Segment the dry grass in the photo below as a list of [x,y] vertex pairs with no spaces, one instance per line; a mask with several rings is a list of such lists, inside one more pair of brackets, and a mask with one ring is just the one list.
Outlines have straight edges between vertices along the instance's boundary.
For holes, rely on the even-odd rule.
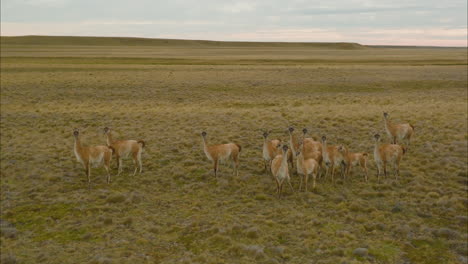
[[[21,263],[232,263],[402,263],[461,263],[467,256],[467,90],[466,50],[461,50],[427,49],[369,49],[379,58],[412,53],[412,59],[424,62],[419,67],[400,63],[359,62],[361,50],[341,50],[333,58],[331,50],[327,54],[335,63],[306,63],[300,60],[302,49],[282,48],[281,58],[271,52],[273,64],[267,65],[258,57],[251,59],[249,65],[234,63],[247,49],[240,48],[232,54],[223,53],[223,49],[212,49],[196,59],[205,62],[193,65],[184,62],[152,65],[134,58],[133,63],[102,63],[96,58],[83,59],[81,63],[65,58],[54,60],[52,55],[38,51],[42,46],[19,47],[30,54],[25,60],[1,59],[1,174],[2,264],[15,259]],[[317,181],[318,189],[312,193],[292,193],[286,187],[284,200],[275,197],[275,186],[270,177],[263,172],[261,129],[271,128],[275,137],[287,139],[286,126],[308,127],[313,136],[327,135],[331,144],[340,143],[348,145],[352,151],[372,151],[372,133],[383,132],[382,111],[388,111],[394,121],[411,122],[416,128],[411,150],[401,163],[401,182],[390,177],[377,185],[372,153],[370,159],[370,182],[365,184],[359,170],[355,169],[351,182],[332,185],[328,179]],[[103,126],[111,126],[120,138],[144,139],[148,144],[143,156],[144,173],[131,178],[132,161],[126,160],[124,173],[106,185],[104,169],[93,169],[91,190],[87,188],[84,171],[74,158],[72,128],[87,127],[82,139],[89,144],[104,144]],[[219,181],[215,181],[210,163],[204,155],[199,132],[206,130],[212,143],[233,141],[242,145],[240,176],[234,178],[230,167],[221,165]],[[455,61],[465,61],[465,65],[434,65],[444,52]],[[356,248],[368,248],[368,255],[363,257],[352,254]],[[99,47],[82,46],[83,53],[94,54]],[[298,189],[299,177],[292,176],[293,185]],[[130,54],[138,51],[136,47],[122,49]],[[187,46],[187,59],[191,60],[192,48]],[[355,56],[356,63],[340,63]],[[209,65],[214,59],[225,65]],[[282,58],[296,63],[280,63]],[[124,51],[118,58],[127,57]],[[10,56],[2,49],[2,56]],[[73,57],[73,52],[62,57]]]

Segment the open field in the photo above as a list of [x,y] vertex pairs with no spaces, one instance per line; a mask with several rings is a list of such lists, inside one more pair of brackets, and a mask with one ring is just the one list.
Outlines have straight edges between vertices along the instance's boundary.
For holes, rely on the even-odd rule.
[[[106,263],[465,263],[468,257],[467,95],[467,49],[411,48],[379,48],[356,45],[333,46],[226,44],[209,45],[192,42],[169,45],[119,44],[98,38],[99,46],[87,41],[79,45],[70,45],[75,39],[64,40],[60,43],[7,41],[2,36],[1,81],[1,242],[2,263]],[[273,129],[272,137],[287,139],[286,128],[291,125],[298,128],[307,127],[314,138],[326,134],[330,144],[345,144],[353,151],[370,152],[370,181],[366,183],[358,169],[354,169],[351,181],[344,184],[340,179],[333,186],[328,178],[318,180],[316,192],[293,193],[286,187],[284,199],[276,199],[274,182],[263,170],[261,129]],[[125,172],[117,177],[115,159],[113,163],[113,182],[107,186],[104,169],[93,169],[91,189],[87,185],[84,170],[74,157],[72,132],[75,127],[86,128],[81,139],[89,145],[106,144],[102,128],[112,126],[118,139],[144,139],[147,145],[143,154],[143,174],[131,177],[133,163],[129,160],[124,161]],[[400,182],[391,177],[377,184],[372,135],[380,131],[384,141],[389,142],[383,126],[382,111],[387,111],[394,122],[409,122],[416,127],[409,153],[402,160]],[[236,142],[242,146],[239,178],[232,176],[232,168],[221,164],[219,179],[214,178],[211,164],[203,154],[200,132],[207,130],[210,143]],[[357,248],[368,248],[368,256],[358,256],[352,252]],[[292,174],[293,187],[298,188],[299,178]]]

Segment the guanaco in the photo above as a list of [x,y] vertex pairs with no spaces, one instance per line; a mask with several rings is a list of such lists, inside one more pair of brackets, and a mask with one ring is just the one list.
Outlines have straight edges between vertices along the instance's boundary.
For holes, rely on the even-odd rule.
[[268,140],[267,138],[271,131],[265,131],[263,134],[264,141],[263,144],[263,153],[264,165],[265,171],[268,171],[270,167],[271,163],[271,162],[278,153],[278,147],[281,143],[281,140],[277,139]]
[[[321,143],[316,141],[311,138],[305,138],[305,134],[306,135],[308,131],[304,127],[303,132],[303,137],[302,139],[304,146],[303,154],[305,159],[314,158],[319,164],[319,166],[322,162],[323,157],[322,156],[322,145]],[[289,126],[288,130],[289,134],[289,143],[293,154],[293,158],[296,159],[296,153],[299,146],[299,141],[295,136],[293,133],[294,132],[294,128]]]
[[228,160],[232,160],[234,167],[234,173],[237,177],[238,175],[239,160],[241,149],[242,149],[240,145],[235,143],[222,144],[212,145],[208,145],[206,138],[207,134],[204,130],[201,134],[203,140],[204,148],[204,152],[208,159],[212,161],[214,166],[214,171],[215,177],[217,177],[218,165],[220,161]]
[[74,129],[73,134],[75,139],[74,146],[74,152],[78,162],[82,164],[85,170],[89,185],[91,182],[91,167],[97,168],[102,166],[106,169],[107,175],[107,181],[108,185],[111,181],[110,168],[110,163],[112,158],[112,154],[114,151],[113,147],[109,146],[86,146],[82,145],[80,137],[80,133],[78,129]]
[[335,168],[340,167],[341,169],[341,174],[346,181],[346,175],[347,167],[349,163],[347,156],[348,151],[346,147],[341,146],[343,148],[341,152],[338,150],[340,146],[328,146],[327,144],[327,140],[326,136],[322,136],[322,152],[323,160],[325,163],[326,171],[325,176],[329,175],[328,174],[329,170],[331,170],[332,179],[332,183],[334,183]]
[[308,144],[304,145],[309,147],[304,149],[304,156],[306,159],[311,158],[315,159],[317,161],[319,168],[318,166],[319,175],[320,177],[323,160],[322,150],[322,146],[323,147],[321,143],[317,141],[312,138],[307,138],[305,137],[308,132],[309,131],[305,128],[302,130],[303,134],[303,138],[302,142],[306,142]]
[[385,128],[388,135],[392,140],[393,144],[397,144],[397,139],[400,141],[406,140],[406,145],[409,146],[410,144],[410,140],[414,132],[414,126],[408,123],[402,124],[393,124],[389,119],[389,114],[385,112],[383,114],[384,118]]
[[319,169],[319,163],[314,159],[313,158],[305,159],[303,154],[304,146],[303,142],[302,140],[299,144],[298,149],[296,153],[297,161],[297,171],[299,175],[302,175],[299,188],[299,191],[301,191],[302,185],[303,180],[304,180],[305,186],[305,192],[307,192],[308,186],[308,181],[309,175],[312,175],[313,181],[313,189],[315,189],[316,185],[316,179]]
[[[364,176],[366,183],[368,180],[368,171],[367,167],[368,153],[362,152],[352,153],[354,152],[347,152],[347,157],[349,164],[347,167],[347,173],[345,173],[349,176],[351,172],[352,168],[359,165],[363,171],[364,172]],[[345,153],[346,151],[344,147],[340,146],[338,149],[341,153]]]
[[139,173],[142,174],[142,161],[141,157],[143,149],[145,146],[145,142],[142,140],[118,140],[114,141],[112,137],[112,133],[110,127],[105,127],[104,132],[106,135],[107,141],[107,145],[113,147],[115,150],[115,155],[117,160],[118,174],[119,176],[123,169],[122,159],[126,158],[130,155],[132,155],[134,166],[135,167],[133,175],[134,177],[139,167]]
[[288,146],[283,144],[282,149],[282,154],[277,155],[273,160],[271,166],[271,171],[274,177],[276,184],[278,197],[281,198],[281,196],[284,180],[285,182],[286,180],[294,193],[294,190],[291,184],[290,179],[289,173],[287,151],[288,153]]
[[394,169],[395,178],[398,180],[399,172],[399,165],[403,155],[405,154],[406,150],[404,147],[396,144],[380,144],[380,137],[379,133],[374,135],[375,142],[374,153],[374,157],[378,170],[378,183],[380,180],[380,176],[383,170],[385,178],[387,174],[386,166],[387,168],[387,164],[390,164]]
[[[277,147],[282,144],[282,140],[278,139],[269,140],[267,139],[271,131],[265,131],[263,134],[264,141],[263,146],[263,157],[264,161],[265,171],[269,171],[270,170],[271,162],[277,154],[282,154],[281,149]],[[292,151],[288,150],[287,157],[288,155],[288,163],[293,167],[294,167],[293,160],[293,155]]]

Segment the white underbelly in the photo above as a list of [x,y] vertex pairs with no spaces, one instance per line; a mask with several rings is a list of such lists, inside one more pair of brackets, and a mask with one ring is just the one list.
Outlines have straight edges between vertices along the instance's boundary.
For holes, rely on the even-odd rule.
[[104,153],[100,153],[99,156],[98,156],[94,158],[90,158],[90,165],[94,168],[96,168],[102,166],[103,163]]

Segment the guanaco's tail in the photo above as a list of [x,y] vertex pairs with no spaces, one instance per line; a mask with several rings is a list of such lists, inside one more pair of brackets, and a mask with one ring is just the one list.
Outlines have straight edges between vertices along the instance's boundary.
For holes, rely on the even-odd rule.
[[138,140],[137,143],[142,145],[142,148],[144,148],[146,144],[145,143],[143,140]]
[[236,142],[235,145],[239,148],[239,152],[241,152],[242,147],[238,144]]

